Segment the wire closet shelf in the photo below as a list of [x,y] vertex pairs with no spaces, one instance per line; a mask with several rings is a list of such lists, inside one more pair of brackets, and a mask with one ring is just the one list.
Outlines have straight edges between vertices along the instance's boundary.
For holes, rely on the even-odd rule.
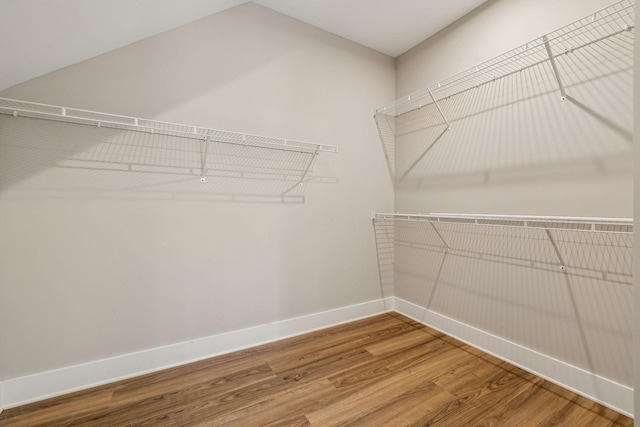
[[[275,192],[284,198],[307,181],[315,159],[319,153],[337,153],[339,148],[330,145],[220,130],[107,113],[5,98],[0,98],[0,113],[17,118],[39,119],[118,131],[130,136],[116,137],[105,141],[96,136],[94,146],[86,148],[82,154],[76,153],[71,159],[99,163],[102,169],[106,163],[128,165],[128,172],[153,167],[159,170],[187,170],[187,174],[200,175],[200,181],[205,182],[208,175],[220,179],[238,178],[243,179],[256,179],[260,177],[273,181],[282,181]],[[149,138],[156,138],[155,143]]]
[[381,249],[391,253],[394,247],[468,257],[489,262],[498,262],[587,277],[598,277],[603,280],[631,285],[632,271],[633,220],[629,218],[604,218],[460,214],[444,213],[423,214],[375,213],[372,216],[378,244],[385,248],[378,248],[380,273],[393,269],[393,255],[384,259],[380,258]]
[[632,31],[634,27],[634,0],[623,0],[552,32],[522,45],[475,66],[436,83],[414,92],[391,103],[376,109],[375,114],[383,114],[396,117],[430,105],[437,104],[439,100],[452,97],[542,64],[550,62],[555,72],[560,94],[560,98],[563,102],[566,97],[561,78],[558,74],[555,63],[559,58],[621,34]]
[[417,221],[446,224],[465,224],[491,227],[502,227],[526,229],[539,229],[544,230],[548,229],[581,232],[631,234],[633,230],[633,220],[629,218],[607,218],[573,217],[536,216],[504,215],[462,214],[443,213],[421,214],[389,213],[373,213],[373,221],[395,220],[406,221]]
[[338,148],[336,146],[248,134],[195,126],[165,122],[101,112],[92,111],[4,98],[0,98],[0,113],[12,115],[16,117],[20,116],[102,127],[193,139],[223,143],[276,149],[290,151],[338,153]]

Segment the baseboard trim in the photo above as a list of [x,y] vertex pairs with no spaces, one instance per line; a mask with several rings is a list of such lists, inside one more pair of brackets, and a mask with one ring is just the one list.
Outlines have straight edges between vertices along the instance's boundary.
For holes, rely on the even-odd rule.
[[177,366],[263,344],[383,313],[393,309],[393,298],[385,298],[279,321],[184,342],[77,365],[10,379],[0,382],[0,411],[6,409],[89,388]]
[[397,297],[391,297],[261,325],[175,344],[11,379],[0,382],[0,411],[76,391],[177,366],[306,333],[390,311],[395,311],[475,347],[492,355],[628,416],[633,418],[633,389],[478,329],[429,310]]
[[633,417],[633,389],[587,371],[486,332],[424,308],[395,296],[392,305],[396,312],[442,332],[498,358],[521,368],[547,380],[610,408],[629,417]]

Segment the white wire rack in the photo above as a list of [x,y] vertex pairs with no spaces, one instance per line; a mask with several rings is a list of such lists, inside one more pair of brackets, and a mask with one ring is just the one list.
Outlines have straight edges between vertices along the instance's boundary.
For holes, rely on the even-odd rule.
[[[398,246],[478,259],[519,265],[524,262],[529,267],[579,275],[597,276],[607,280],[631,284],[632,262],[633,220],[626,218],[603,218],[458,214],[442,213],[427,214],[373,213],[373,219],[376,235],[383,234],[390,237],[378,242],[384,246],[379,252],[389,251],[394,246]],[[385,260],[384,270],[390,270],[389,262],[394,261]]]
[[147,133],[223,143],[293,151],[338,153],[338,148],[334,146],[286,139],[255,135],[159,121],[80,109],[24,101],[4,98],[0,98],[0,113],[5,114],[58,121]]
[[546,229],[591,232],[622,233],[629,234],[633,232],[633,220],[629,218],[608,218],[574,217],[532,216],[510,215],[459,214],[450,213],[414,214],[392,213],[373,213],[373,221],[392,219],[406,221],[424,221],[433,223],[466,224],[474,225],[531,229]]
[[[192,126],[5,98],[0,98],[0,114],[5,114],[1,145],[6,156],[17,156],[24,164],[30,158],[24,153],[30,153],[34,159],[58,168],[124,172],[135,172],[140,178],[126,186],[143,185],[147,188],[165,189],[167,182],[199,176],[202,183],[212,179],[198,190],[218,194],[264,196],[277,200],[294,197],[299,200],[305,183],[318,180],[312,174],[313,165],[320,153],[338,153],[335,146]],[[27,167],[9,164],[0,175],[0,180],[5,183],[16,181]],[[156,174],[155,180],[141,178],[143,174]],[[182,191],[172,184],[171,192]]]
[[563,361],[571,360],[575,366],[622,384],[629,384],[632,366],[629,350],[632,346],[633,224],[631,219],[533,216],[483,215],[440,213],[431,214],[375,213],[372,218],[378,249],[381,289],[392,286],[393,294],[425,309],[425,320],[433,315],[445,316]]
[[[535,66],[550,62],[556,72],[561,95],[565,96],[562,81],[554,64],[558,58],[576,52],[593,44],[603,42],[612,37],[629,33],[634,29],[634,0],[623,0],[559,29],[448,78],[410,94],[375,110],[377,114],[384,114],[398,116],[435,103],[440,99],[455,96]],[[627,55],[625,47],[614,43],[606,45],[611,49],[616,50],[619,55]]]
[[597,158],[628,157],[631,148],[633,98],[634,0],[624,0],[611,6],[469,69],[424,88],[375,110],[374,117],[391,175],[398,184],[411,186],[422,183],[424,178],[443,178],[465,175],[491,174],[496,171]]

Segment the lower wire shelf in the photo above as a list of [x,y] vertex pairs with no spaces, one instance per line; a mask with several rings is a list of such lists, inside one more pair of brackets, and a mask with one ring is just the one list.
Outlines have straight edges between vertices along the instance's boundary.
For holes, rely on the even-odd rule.
[[[604,218],[486,215],[438,213],[433,214],[375,213],[373,219],[383,297],[394,296],[397,303],[422,322],[534,372],[544,372],[549,379],[584,392],[588,396],[620,408],[627,407],[628,397],[632,393],[633,303],[632,255],[633,249],[633,220],[624,218]],[[589,380],[575,380],[577,372]]]
[[380,260],[380,253],[390,253],[393,246],[410,248],[456,255],[529,267],[600,278],[604,280],[632,285],[632,261],[633,221],[629,218],[611,218],[487,215],[438,213],[428,214],[374,213],[372,218],[375,226],[380,265],[393,263],[392,255]]

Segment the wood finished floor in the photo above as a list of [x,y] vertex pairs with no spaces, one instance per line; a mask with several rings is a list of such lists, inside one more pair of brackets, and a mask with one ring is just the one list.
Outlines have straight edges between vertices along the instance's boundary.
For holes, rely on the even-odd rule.
[[632,420],[606,408],[395,313],[389,313],[187,365],[8,410],[0,414],[0,426],[309,426],[359,425],[364,426],[539,426],[632,426]]

